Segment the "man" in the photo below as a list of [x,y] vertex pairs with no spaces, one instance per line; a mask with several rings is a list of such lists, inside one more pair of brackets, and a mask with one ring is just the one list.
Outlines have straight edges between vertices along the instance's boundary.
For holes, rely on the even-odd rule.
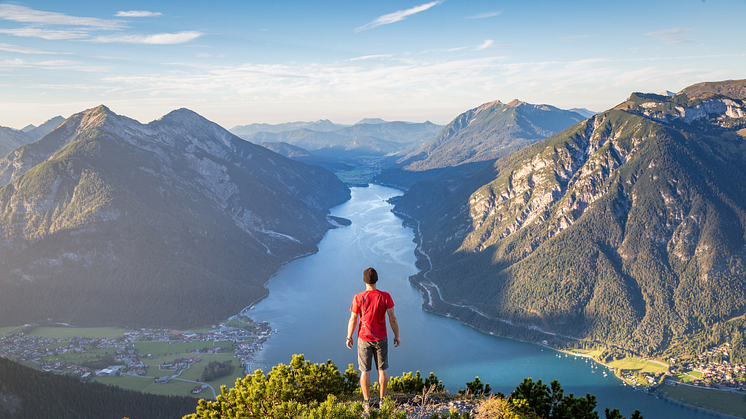
[[369,403],[371,360],[375,362],[378,373],[378,380],[381,398],[385,397],[387,390],[388,376],[386,371],[388,367],[388,346],[386,322],[386,314],[388,314],[389,322],[394,335],[394,347],[400,346],[399,327],[394,311],[394,304],[390,294],[377,289],[378,276],[376,270],[370,267],[364,271],[363,280],[366,285],[366,290],[354,296],[350,310],[351,314],[348,325],[346,344],[350,350],[353,346],[353,333],[360,318],[360,322],[358,330],[358,363],[361,374],[360,383],[365,403],[366,411]]

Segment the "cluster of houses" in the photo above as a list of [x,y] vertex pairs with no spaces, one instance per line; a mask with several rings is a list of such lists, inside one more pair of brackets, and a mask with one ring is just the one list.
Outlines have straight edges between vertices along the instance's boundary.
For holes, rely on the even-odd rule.
[[[746,365],[741,364],[731,363],[729,353],[730,345],[727,343],[718,347],[712,347],[698,356],[696,361],[688,363],[680,368],[673,366],[669,369],[669,376],[674,374],[691,372],[692,371],[700,373],[702,379],[697,379],[693,381],[694,385],[718,388],[725,388],[741,390],[746,390]],[[668,361],[674,365],[680,365],[679,360],[673,358]]]
[[[139,354],[134,346],[134,341],[162,342],[167,343],[209,341],[207,342],[229,341],[233,342],[232,348],[235,357],[239,359],[242,367],[248,371],[254,354],[260,350],[262,345],[273,332],[267,322],[255,322],[253,330],[231,327],[222,322],[205,333],[164,329],[147,329],[129,330],[116,339],[83,337],[77,336],[69,339],[51,338],[30,336],[23,332],[15,332],[0,336],[0,356],[20,362],[36,362],[43,370],[63,374],[75,375],[85,379],[95,376],[105,376],[123,374],[146,375],[150,366],[142,361],[150,358],[149,354]],[[114,365],[101,369],[95,370],[82,366],[64,362],[53,362],[49,360],[68,353],[82,354],[94,349],[106,349],[111,348],[110,354],[114,359]],[[161,368],[184,369],[188,364],[200,361],[199,354],[223,352],[232,349],[225,346],[188,349],[187,353],[197,355],[178,359],[166,365]],[[250,322],[249,318],[242,319],[245,322]]]

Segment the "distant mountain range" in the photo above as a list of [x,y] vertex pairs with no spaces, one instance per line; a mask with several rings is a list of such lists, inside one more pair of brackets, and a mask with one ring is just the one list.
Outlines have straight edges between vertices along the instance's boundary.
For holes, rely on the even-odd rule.
[[239,125],[229,129],[230,132],[239,137],[244,137],[259,132],[276,133],[304,129],[320,132],[327,132],[346,127],[346,125],[332,123],[330,120],[319,120],[314,122],[293,122],[277,124],[257,123],[246,125]]
[[29,125],[20,130],[16,130],[8,127],[0,127],[0,156],[4,156],[14,149],[21,146],[38,140],[64,121],[64,117],[58,116],[46,121],[39,126]]
[[282,142],[303,148],[314,155],[345,160],[352,159],[362,156],[384,156],[389,154],[398,153],[432,140],[442,127],[431,123],[388,122],[378,119],[365,119],[352,126],[345,126],[332,130],[325,131],[308,128],[304,128],[274,132],[270,131],[242,134],[235,127],[232,131],[245,140],[256,143]]
[[584,119],[581,114],[556,108],[548,105],[534,105],[515,100],[507,104],[497,101],[486,103],[476,108],[464,112],[443,128],[433,140],[408,152],[404,157],[399,158],[393,166],[376,177],[376,182],[406,189],[416,182],[422,180],[455,177],[473,172],[500,157],[509,155],[528,145],[548,137]]
[[267,293],[263,285],[285,261],[316,250],[315,245],[332,225],[326,217],[329,208],[348,200],[351,192],[333,174],[321,168],[299,163],[259,146],[246,142],[188,109],[180,109],[148,124],[141,124],[101,106],[75,114],[39,140],[13,150],[0,161],[0,318],[4,324],[17,324],[46,318],[79,324],[190,326],[228,317]]
[[696,84],[674,96],[634,93],[623,104],[576,124],[558,134],[502,158],[471,177],[415,183],[397,202],[395,209],[417,220],[426,270],[415,278],[426,297],[426,309],[451,314],[486,331],[516,324],[557,334],[599,341],[642,353],[676,356],[697,351],[703,345],[730,342],[735,356],[744,358],[746,294],[746,80]]

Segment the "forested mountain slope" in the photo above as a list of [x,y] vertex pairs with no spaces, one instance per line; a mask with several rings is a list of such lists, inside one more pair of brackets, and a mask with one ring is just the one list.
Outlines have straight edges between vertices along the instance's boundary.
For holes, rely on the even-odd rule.
[[327,209],[349,199],[349,191],[333,174],[321,168],[295,162],[259,146],[245,142],[219,126],[184,108],[145,125],[114,113],[102,106],[75,114],[37,142],[20,147],[0,161],[0,302],[0,319],[8,325],[48,318],[79,324],[154,325],[177,327],[206,323],[232,315],[267,292],[263,284],[287,260],[316,250],[315,244],[332,225],[326,220]]
[[162,419],[176,419],[194,411],[198,400],[189,397],[163,396],[144,393],[96,383],[82,383],[78,377],[60,376],[46,373],[23,366],[0,356],[0,419],[35,419],[44,418],[67,419],[93,418],[102,419],[120,419],[124,417]]
[[526,146],[548,137],[584,119],[580,114],[546,105],[534,105],[515,100],[507,104],[497,101],[484,104],[461,114],[440,131],[435,139],[399,159],[396,165],[379,175],[375,181],[406,189],[417,181],[458,176],[487,165],[489,161],[511,154]]
[[732,340],[741,342],[742,330],[729,320],[746,312],[746,143],[746,108],[743,96],[729,97],[717,92],[729,91],[725,82],[698,88],[692,97],[684,92],[672,97],[634,93],[628,101],[503,159],[473,177],[449,182],[435,181],[416,184],[398,201],[396,208],[420,221],[422,248],[432,263],[432,270],[418,281],[436,284],[446,302],[463,302],[487,316],[566,335],[603,341],[644,353],[658,353],[686,341],[690,336],[705,334],[702,346],[712,338],[711,330],[730,330]]

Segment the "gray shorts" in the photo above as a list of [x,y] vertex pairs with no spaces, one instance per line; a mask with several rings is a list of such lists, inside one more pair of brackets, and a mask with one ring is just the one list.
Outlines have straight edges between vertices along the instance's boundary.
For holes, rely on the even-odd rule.
[[366,372],[371,371],[371,358],[375,363],[377,371],[384,371],[388,369],[388,342],[387,338],[373,342],[367,342],[358,338],[358,363],[360,371]]

